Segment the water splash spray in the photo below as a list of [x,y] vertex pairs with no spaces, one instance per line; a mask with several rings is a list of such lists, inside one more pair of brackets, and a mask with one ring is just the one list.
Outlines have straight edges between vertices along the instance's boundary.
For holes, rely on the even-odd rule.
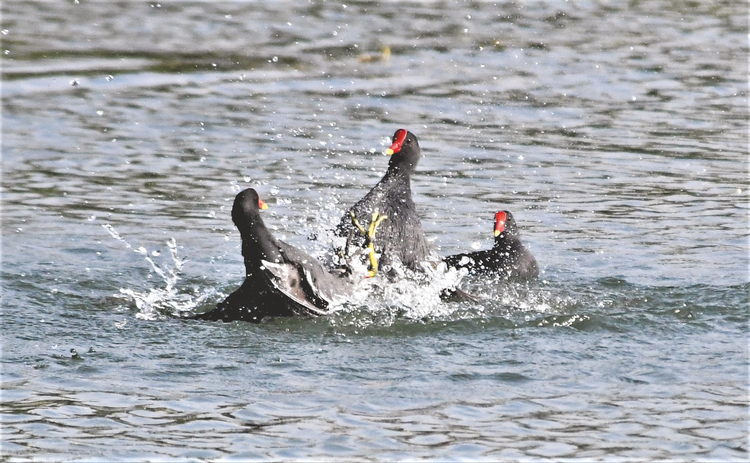
[[151,270],[160,277],[165,287],[157,288],[150,288],[146,293],[129,288],[121,288],[119,293],[133,300],[138,310],[136,318],[148,320],[155,320],[167,316],[191,311],[215,293],[217,289],[213,288],[200,292],[195,288],[195,294],[188,294],[178,288],[178,283],[181,279],[180,275],[187,258],[181,258],[178,253],[176,240],[172,237],[166,241],[172,263],[162,262],[159,266],[152,257],[160,256],[160,251],[148,252],[146,248],[142,246],[135,248],[129,243],[109,224],[102,224],[103,228],[107,230],[109,234],[119,241],[123,242],[127,248],[144,256],[146,261],[150,264]]

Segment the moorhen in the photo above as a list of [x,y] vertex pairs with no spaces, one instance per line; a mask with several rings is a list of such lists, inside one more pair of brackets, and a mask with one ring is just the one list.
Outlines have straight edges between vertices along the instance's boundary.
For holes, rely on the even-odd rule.
[[[347,237],[347,249],[351,243],[357,247],[372,246],[365,233],[357,233],[357,228],[363,231],[359,223],[372,223],[378,220],[378,239],[373,251],[378,253],[381,266],[391,266],[398,261],[412,271],[422,271],[420,262],[440,260],[425,237],[411,192],[411,179],[421,155],[421,150],[416,135],[404,129],[398,129],[393,136],[391,146],[386,150],[386,154],[391,155],[386,173],[378,183],[360,200],[345,213],[335,231],[336,236]],[[371,252],[371,263],[374,258]]]
[[354,285],[351,275],[330,273],[314,258],[298,248],[276,239],[265,225],[259,212],[268,207],[255,190],[251,188],[241,192],[236,196],[232,210],[232,220],[240,231],[246,274],[244,283],[211,311],[189,317],[193,319],[230,321],[243,320],[258,323],[266,316],[323,315],[327,313],[329,306],[352,292]]
[[492,249],[448,256],[444,260],[448,267],[467,268],[470,275],[479,275],[496,276],[506,279],[531,280],[538,278],[539,273],[537,261],[533,256],[524,246],[521,241],[517,225],[510,211],[500,211],[495,214],[495,225],[494,230],[495,240]]

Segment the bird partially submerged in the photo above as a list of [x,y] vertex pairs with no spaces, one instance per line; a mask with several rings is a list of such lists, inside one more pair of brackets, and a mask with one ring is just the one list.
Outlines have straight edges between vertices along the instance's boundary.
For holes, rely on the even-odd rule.
[[444,260],[448,267],[466,268],[470,274],[477,275],[496,276],[504,279],[531,280],[538,278],[539,273],[537,261],[530,252],[526,249],[521,241],[519,231],[513,215],[508,211],[500,211],[495,214],[494,236],[496,237],[492,249],[448,256]]
[[239,193],[235,198],[232,210],[232,220],[240,232],[245,268],[245,279],[242,285],[211,311],[189,317],[194,319],[231,321],[242,320],[258,323],[266,316],[323,315],[328,313],[330,306],[343,300],[355,290],[355,282],[351,272],[329,272],[317,260],[300,249],[276,239],[263,222],[260,211],[268,207],[251,187]]

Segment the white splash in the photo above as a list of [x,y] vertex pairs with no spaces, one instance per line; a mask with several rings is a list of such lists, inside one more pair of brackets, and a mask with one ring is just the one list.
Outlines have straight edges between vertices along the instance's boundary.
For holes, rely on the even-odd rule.
[[142,255],[149,264],[153,272],[160,277],[164,287],[150,288],[146,291],[140,291],[129,288],[121,288],[119,293],[133,300],[138,310],[136,318],[147,320],[153,320],[164,318],[169,315],[190,312],[216,292],[214,288],[205,289],[193,288],[193,294],[186,293],[178,287],[182,268],[188,258],[181,258],[178,253],[176,240],[172,237],[166,242],[172,262],[163,262],[159,265],[151,258],[161,255],[159,251],[148,252],[146,248],[142,246],[135,248],[123,238],[119,234],[111,225],[105,223],[103,227],[116,239],[124,243],[126,247]]
[[[445,263],[424,263],[422,272],[412,272],[395,264],[396,278],[387,278],[385,269],[375,278],[362,278],[353,294],[329,307],[330,313],[326,318],[332,326],[350,326],[357,328],[393,326],[397,321],[424,323],[493,317],[501,317],[521,323],[524,319],[557,312],[561,305],[566,306],[570,302],[556,300],[548,291],[483,279],[464,281],[467,271],[463,269],[446,268]],[[142,255],[158,279],[151,280],[159,286],[141,290],[122,287],[119,294],[133,301],[138,310],[136,318],[148,320],[156,320],[193,311],[219,291],[213,287],[180,287],[182,270],[187,259],[179,256],[176,241],[172,238],[166,241],[169,257],[159,264],[153,259],[163,255],[158,251],[149,251],[143,246],[132,246],[110,224],[103,224],[109,234],[134,252]],[[294,223],[297,235],[308,235],[301,247],[322,261],[331,260],[332,223],[338,215],[335,211],[318,216],[316,221]],[[459,288],[477,299],[473,302],[444,302],[443,297],[444,291]],[[363,275],[366,269],[364,260],[359,267],[355,258],[351,263],[357,275]]]
[[[356,292],[342,305],[332,308],[329,323],[333,326],[347,325],[362,329],[372,326],[392,326],[398,319],[421,323],[428,323],[438,320],[450,320],[463,318],[467,308],[467,303],[443,301],[443,293],[447,290],[458,288],[461,281],[466,274],[466,270],[447,269],[444,263],[437,265],[425,263],[423,267],[424,272],[415,272],[399,268],[397,278],[391,278],[381,275],[363,281]],[[482,310],[482,305],[469,303],[473,311]]]

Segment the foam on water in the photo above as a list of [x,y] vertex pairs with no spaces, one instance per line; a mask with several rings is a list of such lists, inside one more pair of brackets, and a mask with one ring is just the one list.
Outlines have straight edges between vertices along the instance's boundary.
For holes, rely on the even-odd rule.
[[356,293],[344,303],[334,308],[331,313],[333,325],[345,320],[361,328],[372,325],[383,326],[390,326],[398,319],[420,322],[432,318],[450,318],[461,309],[464,303],[446,303],[441,300],[441,293],[446,289],[456,288],[464,274],[453,269],[446,270],[444,264],[434,268],[429,265],[424,265],[426,274],[418,273],[402,270],[400,278],[393,280],[381,275],[371,279],[365,279]]
[[[360,328],[371,326],[390,326],[398,320],[421,323],[439,320],[446,321],[508,315],[498,311],[498,307],[506,307],[508,312],[525,312],[546,313],[553,310],[549,296],[545,297],[538,292],[520,292],[515,285],[490,279],[471,286],[470,292],[476,301],[446,302],[441,297],[446,289],[461,288],[467,271],[448,268],[442,263],[436,265],[424,263],[423,273],[397,267],[390,269],[399,276],[392,280],[382,274],[374,278],[363,278],[352,295],[335,302],[330,308],[330,324],[352,324]],[[183,267],[188,259],[179,256],[175,238],[166,241],[169,259],[158,263],[154,259],[162,255],[161,251],[155,250],[150,252],[143,246],[134,247],[109,224],[103,226],[113,238],[123,243],[126,248],[143,256],[149,267],[149,273],[158,276],[154,281],[149,278],[148,283],[155,282],[156,286],[145,289],[121,288],[118,295],[132,302],[137,309],[136,318],[147,320],[158,320],[190,313],[203,308],[208,300],[214,296],[225,297],[217,286],[187,286],[181,278]],[[317,237],[331,238],[328,219],[310,225],[311,232],[317,238],[308,242],[306,251],[320,258],[330,257],[332,246]],[[351,263],[355,268],[355,274],[365,274],[365,264],[355,259]]]

